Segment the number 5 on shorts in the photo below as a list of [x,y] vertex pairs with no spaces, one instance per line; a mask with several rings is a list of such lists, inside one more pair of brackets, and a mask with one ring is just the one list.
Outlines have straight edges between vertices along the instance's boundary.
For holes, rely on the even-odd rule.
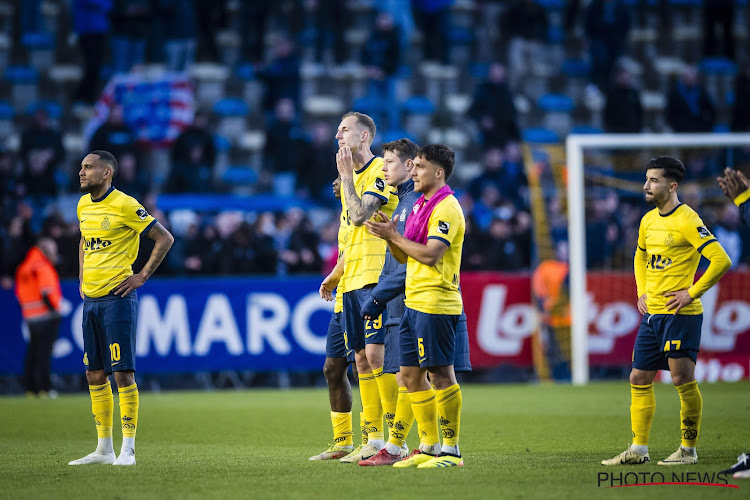
[[675,340],[669,341],[668,339],[665,344],[664,349],[665,353],[666,351],[675,350],[680,350],[681,344],[681,340]]
[[423,341],[423,338],[418,338],[418,353],[420,357],[424,357],[425,353]]

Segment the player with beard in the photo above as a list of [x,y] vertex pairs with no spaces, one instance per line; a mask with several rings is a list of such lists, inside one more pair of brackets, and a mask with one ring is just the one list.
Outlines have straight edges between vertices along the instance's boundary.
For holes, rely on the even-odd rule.
[[[611,459],[602,461],[605,466],[649,463],[648,440],[655,409],[653,381],[658,370],[669,370],[680,399],[681,446],[675,452],[657,464],[667,466],[697,463],[696,443],[699,436],[702,411],[702,398],[695,379],[695,367],[700,341],[703,309],[699,298],[718,281],[731,265],[728,255],[694,210],[678,200],[677,190],[685,175],[685,168],[679,160],[666,156],[652,159],[646,167],[645,201],[656,207],[642,217],[634,263],[638,309],[643,315],[635,342],[630,380],[631,388],[631,423],[633,442],[628,449]],[[701,278],[693,284],[701,255],[711,263]]]
[[[79,276],[81,296],[84,300],[83,319],[84,355],[83,359],[92,402],[92,408],[98,436],[98,446],[94,452],[80,459],[72,461],[68,465],[110,464],[119,465],[135,465],[134,445],[138,418],[139,394],[135,379],[136,324],[138,313],[137,290],[152,275],[163,260],[174,241],[172,235],[141,206],[138,201],[113,187],[112,182],[118,167],[115,157],[107,151],[95,150],[82,160],[79,176],[81,191],[87,193],[80,198],[77,211],[81,235],[79,250]],[[108,376],[113,373],[117,383],[123,439],[120,456],[115,458],[112,439],[113,411],[113,397]],[[143,231],[156,243],[147,262],[138,274],[133,274],[132,265],[138,254],[140,235]]]

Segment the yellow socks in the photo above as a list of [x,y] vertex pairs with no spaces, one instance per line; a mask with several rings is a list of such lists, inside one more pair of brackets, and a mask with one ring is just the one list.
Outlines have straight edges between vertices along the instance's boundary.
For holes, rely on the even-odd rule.
[[697,380],[692,382],[677,386],[681,404],[680,416],[681,424],[681,443],[683,447],[695,448],[699,434],[702,411],[702,397],[698,387]]
[[360,416],[360,423],[361,439],[361,443],[362,445],[366,445],[368,441],[368,437],[367,426],[365,425],[365,421],[364,412],[362,409],[359,414]]
[[112,437],[113,417],[113,397],[109,379],[105,384],[99,385],[90,385],[89,388],[92,404],[92,411],[95,421],[97,433],[99,439]]
[[331,411],[331,419],[334,437],[334,444],[337,446],[344,446],[353,445],[352,416],[352,412],[337,412]]
[[412,409],[418,425],[419,429],[421,449],[429,448],[439,444],[438,427],[437,422],[438,406],[434,389],[430,388],[429,390],[409,393]]
[[374,373],[358,374],[360,392],[365,420],[365,425],[368,435],[368,441],[377,440],[383,441],[383,410],[380,399],[380,395],[376,378]]
[[653,383],[646,385],[637,385],[631,384],[631,426],[633,437],[633,445],[644,446],[648,445],[650,430],[655,410],[655,399]]
[[136,383],[132,385],[118,389],[119,393],[119,400],[122,429],[123,438],[135,438],[137,425],[139,405],[139,392]]
[[395,374],[389,373],[383,373],[382,367],[373,370],[378,388],[385,419],[390,432],[393,428],[393,424],[395,416],[398,398],[398,394],[399,388],[397,383]]
[[439,421],[443,438],[443,447],[442,451],[456,455],[461,455],[458,451],[458,445],[462,404],[462,394],[458,384],[455,384],[445,389],[435,391],[437,402],[439,417]]
[[414,422],[414,414],[408,391],[405,387],[398,387],[398,397],[393,426],[390,433],[389,443],[392,443],[400,448],[403,444]]

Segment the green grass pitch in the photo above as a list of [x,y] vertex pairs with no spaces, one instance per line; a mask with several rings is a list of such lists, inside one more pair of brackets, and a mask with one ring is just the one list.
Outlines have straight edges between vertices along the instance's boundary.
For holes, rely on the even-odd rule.
[[[96,441],[88,395],[64,395],[56,400],[39,400],[16,397],[0,397],[0,498],[182,498],[577,498],[651,498],[680,495],[696,498],[748,498],[750,480],[728,480],[741,489],[711,486],[645,486],[607,489],[597,484],[599,472],[666,472],[654,463],[674,451],[679,443],[679,400],[674,387],[658,384],[656,415],[651,435],[650,452],[654,464],[645,466],[604,468],[598,462],[623,450],[629,443],[629,386],[625,381],[577,387],[565,385],[464,385],[461,445],[466,467],[428,470],[361,467],[335,462],[309,462],[308,457],[323,450],[331,440],[327,391],[319,389],[280,391],[272,390],[197,392],[142,393],[135,467],[67,466],[67,462],[93,451]],[[733,464],[739,452],[750,450],[750,382],[731,384],[701,384],[704,406],[698,465],[679,468],[681,472],[715,473]],[[121,434],[115,425],[115,450],[119,451]],[[418,443],[414,433],[407,440],[412,448]],[[120,414],[115,396],[115,423]],[[355,392],[355,421],[358,396]]]

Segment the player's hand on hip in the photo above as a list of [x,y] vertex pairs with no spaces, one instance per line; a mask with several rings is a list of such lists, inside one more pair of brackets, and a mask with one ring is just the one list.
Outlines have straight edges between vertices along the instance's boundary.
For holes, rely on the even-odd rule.
[[338,172],[341,177],[353,177],[353,163],[352,154],[351,150],[349,146],[341,146],[336,156],[336,160]]
[[646,314],[648,313],[647,298],[647,294],[644,294],[638,298],[637,305],[638,311],[642,314]]
[[689,295],[688,289],[679,290],[665,293],[665,297],[670,297],[666,304],[666,308],[671,311],[674,309],[674,314],[678,314],[681,309],[686,306],[693,302],[694,299]]
[[114,294],[119,296],[124,297],[129,293],[134,290],[140,287],[145,283],[146,279],[139,274],[134,274],[129,277],[114,289],[113,292]]

